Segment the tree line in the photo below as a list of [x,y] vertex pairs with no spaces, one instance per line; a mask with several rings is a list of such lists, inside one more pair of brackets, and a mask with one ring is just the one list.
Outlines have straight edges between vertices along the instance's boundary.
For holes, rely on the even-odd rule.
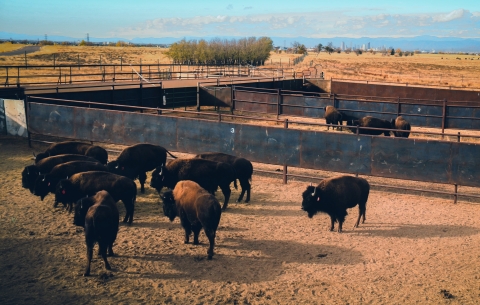
[[230,40],[226,39],[215,38],[209,41],[203,40],[190,40],[188,41],[184,39],[171,45],[169,49],[165,54],[172,59],[174,63],[191,64],[242,64],[261,65],[268,59],[273,48],[273,41],[267,37],[261,37],[257,39],[256,37],[249,37],[251,38],[233,39]]

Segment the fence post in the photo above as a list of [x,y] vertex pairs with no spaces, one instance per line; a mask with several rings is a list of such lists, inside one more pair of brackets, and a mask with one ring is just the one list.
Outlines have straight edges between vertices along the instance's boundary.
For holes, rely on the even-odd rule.
[[72,66],[70,66],[70,78],[69,83],[72,84]]
[[442,139],[444,139],[444,132],[446,120],[446,105],[447,101],[445,98],[443,102],[442,120]]
[[397,102],[397,118],[400,114],[400,97],[398,97]]
[[[456,184],[454,184],[454,204],[456,204],[457,203],[458,195],[457,196],[458,190],[458,185]],[[458,132],[457,138],[457,142],[460,142],[461,138],[460,132]]]
[[284,163],[283,168],[283,183],[286,184],[287,184],[288,180],[287,182],[288,178],[287,180],[288,176],[288,168],[286,164],[287,163]]
[[200,111],[200,82],[197,82],[197,111]]
[[281,96],[281,89],[279,89],[281,88],[277,89],[277,121],[279,117],[281,110],[280,112]]
[[29,105],[29,101],[28,103],[29,97],[27,96],[26,95],[24,103],[25,113],[26,128],[28,141],[28,145],[31,149],[31,134],[30,134],[28,121],[29,115],[28,107]]
[[26,69],[28,65],[27,64],[27,52],[25,51],[24,55],[25,53],[25,67]]
[[[139,95],[140,93],[139,99],[140,107],[143,107],[143,84],[144,83],[140,82],[140,90]],[[143,113],[143,109],[140,109],[140,112]]]
[[233,81],[232,79],[231,90],[231,114],[233,115],[235,107],[234,98],[234,90]]

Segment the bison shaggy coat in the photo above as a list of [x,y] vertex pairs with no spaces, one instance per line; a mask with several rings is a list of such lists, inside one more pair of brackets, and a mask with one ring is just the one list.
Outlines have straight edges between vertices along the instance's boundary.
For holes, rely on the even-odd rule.
[[127,177],[133,180],[138,177],[141,187],[141,192],[144,193],[144,185],[147,177],[146,172],[151,171],[158,167],[166,164],[167,153],[174,158],[177,158],[161,146],[143,143],[130,146],[124,149],[117,158],[116,160],[108,163],[108,169],[113,173]]
[[214,194],[218,187],[220,187],[225,197],[225,201],[222,208],[224,211],[227,207],[231,192],[230,187],[231,182],[235,180],[235,172],[232,166],[226,163],[194,158],[195,159],[178,159],[170,161],[166,166],[159,167],[152,173],[152,177],[150,185],[156,189],[159,193],[163,187],[167,187],[173,189],[179,181],[186,180],[191,180],[196,182],[210,193]]
[[[252,179],[253,171],[253,166],[251,162],[247,159],[223,153],[217,153],[213,152],[211,153],[204,153],[196,155],[195,158],[199,158],[213,161],[226,163],[232,165],[235,171],[235,178],[239,180],[242,190],[237,202],[239,202],[243,199],[245,192],[247,193],[245,201],[247,204],[250,200],[251,185],[250,183]],[[236,186],[236,179],[234,182]]]
[[[332,106],[326,106],[325,108],[325,112],[324,117],[326,121],[326,124],[341,125],[342,125],[343,122],[342,117],[342,113]],[[342,127],[337,126],[337,130],[338,130]],[[328,131],[330,126],[327,126]]]
[[108,155],[107,151],[103,148],[99,146],[94,145],[87,143],[75,141],[66,141],[64,142],[54,143],[49,146],[43,153],[40,153],[35,156],[35,161],[36,163],[43,159],[47,157],[64,154],[74,154],[85,155],[94,158],[103,164],[107,164],[108,159]]
[[411,127],[409,122],[405,120],[402,116],[398,116],[394,121],[392,118],[391,122],[392,126],[399,131],[394,131],[393,133],[395,137],[401,137],[408,138],[410,134],[410,132],[405,132],[411,130]]
[[309,185],[302,195],[303,199],[302,205],[302,209],[308,213],[308,217],[312,218],[317,212],[323,212],[328,214],[331,219],[330,231],[333,231],[335,222],[339,222],[338,232],[341,232],[343,223],[347,214],[347,209],[355,207],[358,203],[359,209],[359,215],[355,227],[358,227],[361,217],[363,216],[362,224],[365,222],[366,206],[370,187],[368,181],[362,178],[349,176],[341,176],[322,180],[316,187]]
[[[373,128],[380,128],[378,129],[363,129],[359,128],[359,134],[374,135],[381,135],[382,133],[386,136],[390,136],[390,131],[381,129],[393,129],[391,122],[387,120],[377,118],[370,116],[366,116],[357,120],[351,120],[347,121],[347,125],[352,126],[366,127]],[[351,131],[355,133],[357,128],[350,128]]]
[[85,228],[85,238],[87,249],[87,263],[85,269],[84,276],[90,275],[90,265],[92,258],[94,245],[98,242],[99,248],[99,254],[103,258],[106,270],[112,270],[107,260],[107,249],[108,251],[108,256],[114,256],[113,244],[117,236],[119,225],[119,213],[115,201],[107,191],[99,191],[92,197],[81,199],[75,204],[74,224]]
[[193,244],[198,245],[199,243],[198,237],[202,227],[209,240],[209,248],[207,252],[209,261],[214,254],[214,250],[216,231],[220,222],[221,212],[220,204],[215,197],[195,182],[187,180],[178,182],[173,191],[169,190],[162,195],[164,214],[172,221],[179,215],[181,224],[185,231],[185,243],[189,243],[189,237],[193,231],[194,237]]
[[44,175],[39,175],[35,181],[34,190],[33,194],[40,197],[43,202],[44,197],[48,195],[48,193],[55,193],[55,188],[58,182],[62,179],[67,179],[71,176],[77,173],[89,171],[107,171],[107,167],[102,164],[97,162],[83,161],[72,161],[60,164],[53,167],[51,171]]
[[49,173],[56,165],[71,161],[83,161],[98,162],[98,160],[87,156],[75,154],[66,154],[62,155],[59,155],[48,157],[37,162],[36,164],[25,167],[22,173],[22,187],[27,188],[33,193],[36,179],[39,175]]
[[131,224],[133,220],[134,208],[137,192],[136,184],[129,178],[102,171],[89,171],[87,172],[77,173],[68,179],[60,180],[56,187],[55,196],[55,201],[70,205],[74,203],[85,196],[92,196],[101,190],[106,190],[113,198],[115,202],[122,200],[125,206],[126,212],[123,222],[127,222]]

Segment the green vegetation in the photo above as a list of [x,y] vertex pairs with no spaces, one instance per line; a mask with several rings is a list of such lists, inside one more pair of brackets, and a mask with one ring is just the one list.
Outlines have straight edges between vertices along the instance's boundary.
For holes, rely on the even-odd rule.
[[203,39],[199,41],[194,40],[186,41],[185,39],[171,45],[168,52],[164,53],[176,63],[205,64],[253,64],[257,65],[261,64],[268,59],[273,48],[273,43],[271,39],[267,37],[262,37],[258,39],[254,37],[249,38],[226,40],[215,38],[208,42]]

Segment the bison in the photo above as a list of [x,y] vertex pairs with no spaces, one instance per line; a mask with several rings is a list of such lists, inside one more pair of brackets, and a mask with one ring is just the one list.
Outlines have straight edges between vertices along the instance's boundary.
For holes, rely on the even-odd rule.
[[[203,153],[195,156],[195,158],[199,158],[219,162],[230,164],[234,168],[235,172],[235,178],[239,180],[242,190],[237,202],[241,202],[244,196],[245,192],[247,193],[245,201],[247,204],[250,200],[251,183],[253,172],[253,168],[252,163],[248,160],[244,158],[238,157],[223,153]],[[236,188],[236,180],[234,180],[235,186]]]
[[106,270],[112,270],[107,260],[107,249],[108,251],[108,256],[114,256],[113,248],[113,244],[117,236],[119,225],[119,213],[115,201],[107,191],[102,190],[96,193],[93,197],[89,197],[79,200],[75,205],[74,224],[85,228],[85,238],[87,249],[87,263],[85,269],[84,276],[90,275],[90,265],[92,258],[94,244],[98,242],[99,248],[99,254],[103,258]]
[[220,221],[221,213],[221,209],[220,204],[215,197],[204,189],[194,181],[186,180],[176,184],[175,188],[164,193],[162,197],[164,214],[172,221],[179,215],[181,224],[185,231],[185,243],[189,243],[189,237],[193,230],[194,238],[193,244],[198,245],[199,243],[198,237],[200,232],[203,227],[205,233],[209,240],[208,259],[210,260],[214,254],[214,248],[216,232]]
[[347,214],[347,209],[355,207],[358,203],[359,209],[359,215],[355,227],[358,227],[361,217],[363,216],[362,224],[365,222],[366,206],[370,187],[368,181],[362,178],[349,176],[341,176],[322,180],[316,187],[309,185],[302,195],[303,196],[302,209],[308,213],[308,217],[312,218],[317,212],[323,212],[328,214],[331,219],[331,224],[330,231],[333,231],[335,222],[339,222],[338,232],[342,232],[342,226]]
[[[342,113],[332,106],[326,106],[325,108],[325,112],[324,117],[326,121],[326,124],[342,125],[343,121],[342,120]],[[337,125],[337,130],[338,130],[342,127],[338,127]],[[329,127],[331,126],[327,126],[327,130],[329,130]]]
[[[391,124],[395,129],[400,130],[406,130],[410,131],[411,129],[410,123],[403,118],[402,116],[398,116],[395,120],[391,119]],[[410,132],[398,131],[394,131],[393,133],[395,137],[401,137],[408,138],[410,134]]]
[[53,167],[49,173],[43,175],[39,175],[36,179],[34,186],[34,190],[33,194],[40,197],[42,201],[49,193],[55,193],[55,188],[58,182],[62,179],[67,179],[71,176],[77,173],[89,171],[107,171],[107,167],[101,163],[86,161],[71,161],[65,163],[59,164]]
[[98,162],[98,160],[87,156],[75,154],[64,154],[45,158],[36,163],[36,164],[25,167],[22,173],[22,187],[29,189],[32,194],[34,192],[34,188],[35,182],[37,178],[40,174],[45,174],[50,172],[54,166],[67,162],[72,161],[82,160],[83,161]]
[[65,141],[51,144],[43,153],[40,153],[35,156],[35,163],[37,163],[41,160],[48,157],[57,155],[66,154],[76,154],[88,156],[94,158],[103,164],[107,164],[108,159],[108,155],[107,151],[103,148],[99,146],[94,145],[87,143],[75,141]]
[[68,179],[60,180],[56,187],[55,196],[55,201],[67,205],[71,208],[71,205],[80,199],[86,196],[92,196],[101,190],[106,190],[113,198],[115,202],[122,200],[125,206],[126,212],[123,222],[127,222],[131,224],[133,220],[134,208],[137,192],[136,184],[129,178],[113,174],[108,172],[96,171],[89,171],[75,174]]
[[[365,116],[357,120],[351,120],[347,121],[347,126],[354,126],[374,128],[380,128],[378,129],[365,129],[359,128],[359,134],[376,135],[381,135],[382,133],[386,136],[390,136],[390,130],[381,130],[384,129],[393,129],[390,121],[369,116]],[[349,129],[355,133],[357,128],[353,127]]]
[[149,144],[135,144],[137,145],[130,146],[124,149],[120,154],[115,161],[109,162],[107,165],[108,169],[113,173],[127,177],[133,180],[138,177],[141,187],[141,192],[144,193],[144,186],[146,179],[146,172],[150,171],[166,163],[167,153],[174,158],[177,158],[161,146]]
[[235,180],[235,172],[232,166],[226,163],[217,162],[209,160],[199,159],[193,158],[195,159],[178,159],[170,161],[167,165],[156,168],[152,174],[152,178],[150,183],[151,187],[155,188],[159,193],[164,186],[173,189],[180,180],[191,180],[196,182],[210,193],[214,194],[218,187],[220,187],[225,197],[225,200],[222,209],[226,210],[231,192],[230,187],[230,183]]

